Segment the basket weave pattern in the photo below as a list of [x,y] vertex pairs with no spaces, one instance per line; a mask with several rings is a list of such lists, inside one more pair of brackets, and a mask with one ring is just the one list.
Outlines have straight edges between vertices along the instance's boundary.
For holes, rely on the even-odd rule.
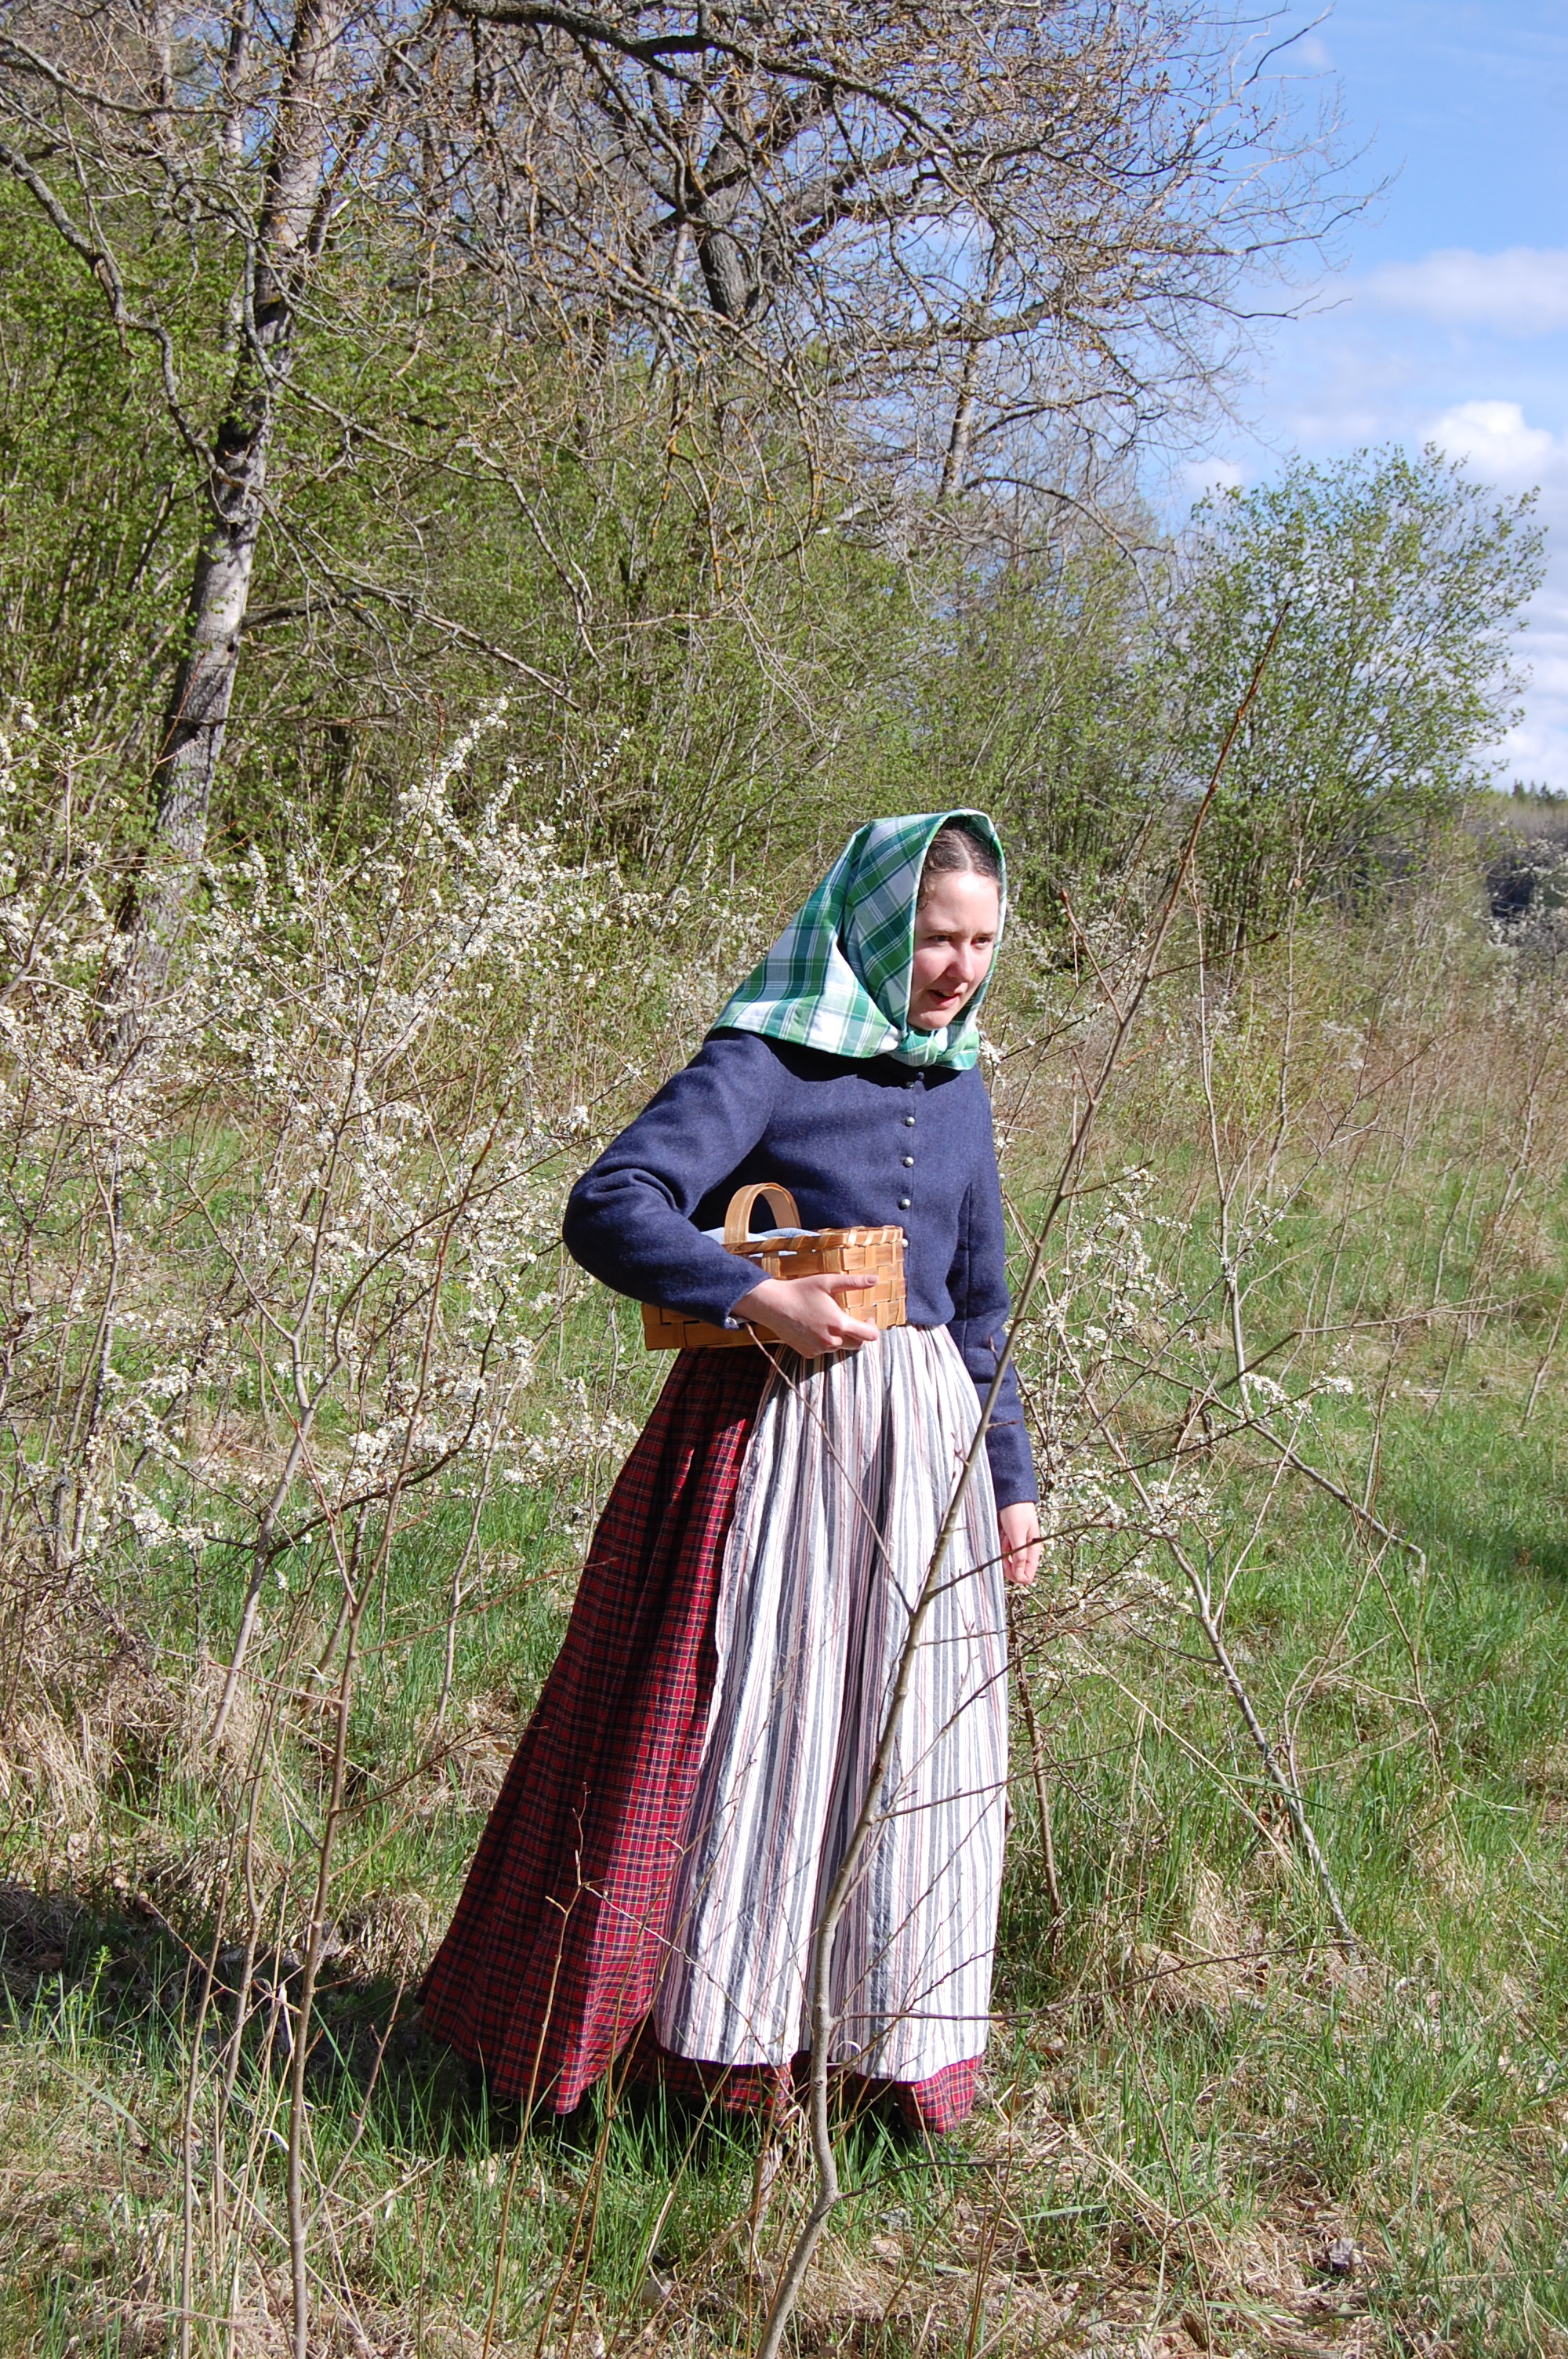
[[[904,1232],[897,1226],[823,1229],[791,1237],[750,1236],[749,1224],[753,1203],[763,1195],[783,1224],[798,1227],[798,1212],[789,1190],[769,1181],[741,1189],[731,1199],[726,1213],[724,1249],[755,1263],[762,1277],[788,1277],[843,1272],[871,1277],[873,1284],[843,1298],[849,1314],[884,1329],[905,1324]],[[764,1326],[725,1328],[653,1305],[643,1306],[644,1339],[648,1350],[726,1349],[776,1343],[779,1338]]]

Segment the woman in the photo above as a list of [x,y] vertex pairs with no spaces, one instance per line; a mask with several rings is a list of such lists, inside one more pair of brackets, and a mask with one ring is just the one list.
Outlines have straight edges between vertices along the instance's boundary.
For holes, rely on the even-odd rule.
[[[983,814],[957,811],[871,822],[727,1006],[702,1048],[579,1180],[568,1201],[564,1239],[578,1261],[615,1289],[711,1322],[762,1324],[785,1348],[683,1352],[613,1491],[592,1542],[565,1643],[494,1810],[423,1998],[426,2024],[483,2070],[497,2094],[568,2111],[613,2059],[736,2106],[776,2101],[803,2047],[814,1914],[857,1821],[910,1613],[994,1370],[1008,1312],[1000,1195],[976,1022],[1003,919],[1005,875],[999,840]],[[1005,1578],[1026,1584],[1038,1561],[1037,1494],[1011,1375],[1003,1386],[917,1660],[871,1842],[839,1924],[831,1964],[836,2065],[893,2091],[909,2118],[940,2131],[966,2117],[985,2042],[1006,1806]],[[763,1179],[788,1186],[807,1228],[896,1223],[906,1231],[907,1325],[883,1333],[856,1315],[852,1277],[762,1277],[714,1234],[735,1188]]]

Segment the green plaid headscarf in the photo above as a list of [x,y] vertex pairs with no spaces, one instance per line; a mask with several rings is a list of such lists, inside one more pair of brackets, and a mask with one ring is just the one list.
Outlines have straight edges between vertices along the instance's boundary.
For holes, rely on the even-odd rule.
[[[714,1028],[736,1028],[840,1055],[866,1059],[887,1055],[911,1066],[973,1067],[979,1059],[979,1037],[976,1017],[989,975],[949,1025],[934,1032],[911,1027],[908,1019],[918,887],[925,856],[938,830],[948,821],[965,820],[1002,856],[1000,842],[987,815],[968,810],[875,820],[857,831],[823,882],[724,1007]],[[1002,916],[1006,906],[1003,862]]]

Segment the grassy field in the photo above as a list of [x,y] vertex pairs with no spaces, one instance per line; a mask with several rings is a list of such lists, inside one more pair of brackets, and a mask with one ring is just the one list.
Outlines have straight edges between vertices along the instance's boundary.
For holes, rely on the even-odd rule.
[[[1058,1531],[1038,1591],[1018,1612],[1014,1816],[988,2086],[972,2125],[937,2155],[912,2149],[871,2120],[845,2127],[845,2202],[792,2330],[800,2353],[1454,2354],[1568,2353],[1567,1562],[1560,1307],[1568,1264],[1555,998],[1465,952],[1438,955],[1425,918],[1374,943],[1298,945],[1218,994],[1172,982],[1106,1121],[1090,1184],[1053,1247],[1048,1298],[1022,1348]],[[279,1560],[219,1760],[206,1739],[244,1582],[232,1550],[127,1558],[90,1690],[61,1675],[29,1694],[5,1752],[0,2340],[45,2359],[147,2354],[177,2343],[236,2355],[287,2351],[290,2302],[285,2197],[292,1962],[308,1912],[331,1762],[330,1652],[341,1592],[329,1552]],[[600,2093],[569,2125],[517,2136],[417,2034],[411,1996],[562,1627],[590,1516],[660,1371],[589,1295],[565,1302],[540,1415],[578,1414],[595,1439],[552,1473],[476,1497],[452,1481],[406,1514],[362,1625],[303,2151],[316,2351],[447,2354],[746,2351],[810,2183],[800,2143]],[[1021,1229],[1040,1196],[1070,1104],[1083,1027],[1051,978],[1016,982],[998,1103]],[[1356,1938],[1346,1948],[1192,1608],[1195,1580],[1212,1598],[1233,1669],[1303,1803]],[[247,1934],[256,1961],[245,2037],[230,2037]]]

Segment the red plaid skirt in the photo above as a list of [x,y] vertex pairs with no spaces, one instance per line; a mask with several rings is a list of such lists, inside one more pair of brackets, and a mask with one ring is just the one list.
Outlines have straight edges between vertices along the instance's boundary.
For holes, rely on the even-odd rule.
[[[623,2049],[638,2078],[657,2068],[677,2087],[743,2111],[784,2101],[789,2069],[722,2068],[661,2055],[643,2030],[665,1959],[671,1893],[694,1802],[716,1669],[713,1630],[720,1572],[739,1478],[770,1365],[760,1352],[683,1352],[612,1491],[593,1538],[564,1644],[491,1814],[450,1927],[422,1986],[423,2021],[437,2037],[481,2067],[497,2095],[568,2112]],[[956,2126],[972,2106],[977,2063],[966,2062],[893,2093],[907,2114],[935,2132]]]

